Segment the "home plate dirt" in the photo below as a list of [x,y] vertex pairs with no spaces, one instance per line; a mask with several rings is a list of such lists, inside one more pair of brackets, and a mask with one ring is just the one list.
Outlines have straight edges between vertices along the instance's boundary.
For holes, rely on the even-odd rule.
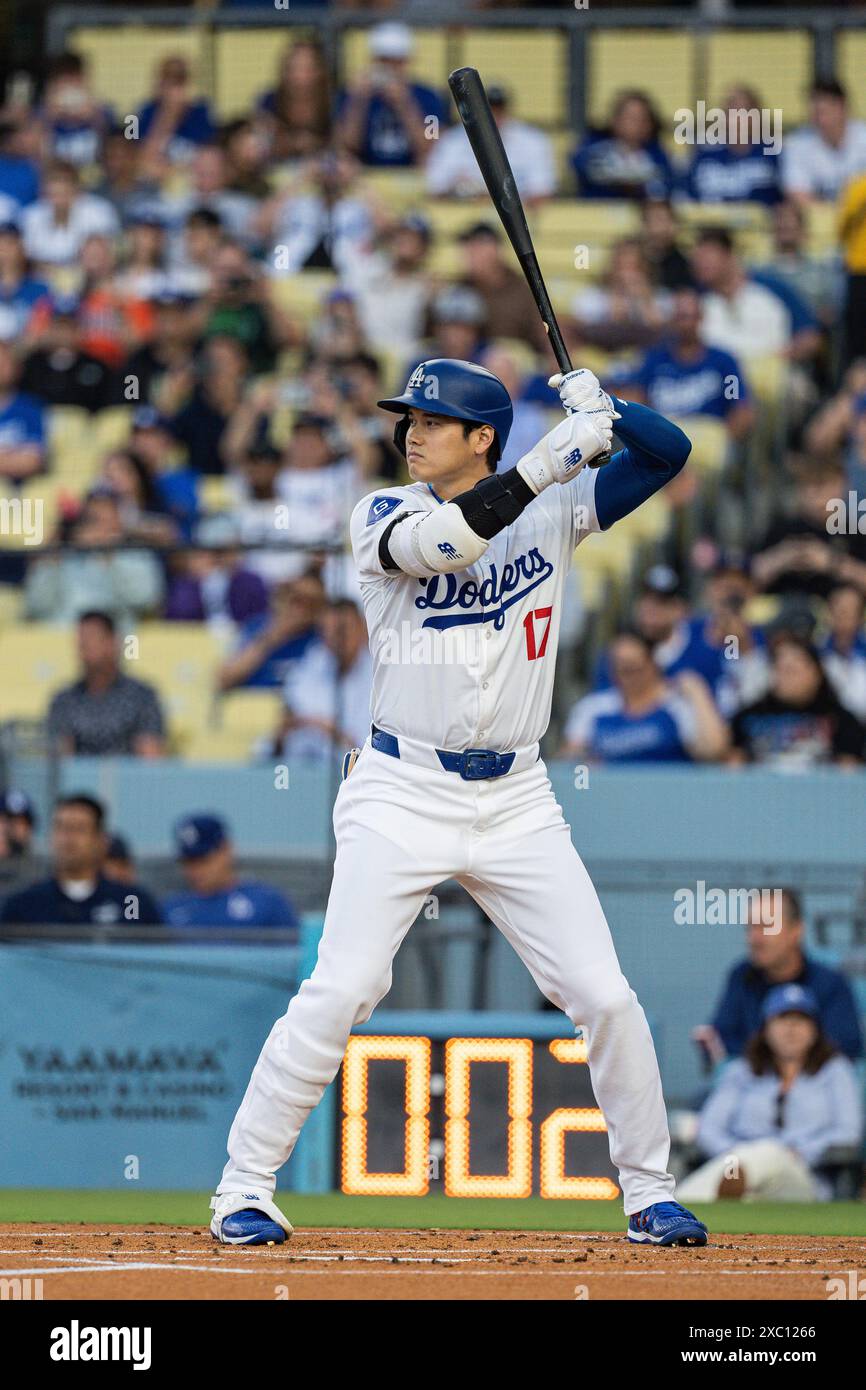
[[206,1232],[183,1226],[0,1225],[0,1280],[21,1279],[24,1296],[57,1299],[393,1300],[760,1299],[826,1300],[838,1286],[828,1281],[843,1278],[846,1289],[866,1276],[866,1238],[751,1235],[715,1235],[710,1247],[688,1250],[635,1247],[611,1233],[579,1233],[412,1230],[301,1229],[283,1246],[256,1249],[218,1246]]

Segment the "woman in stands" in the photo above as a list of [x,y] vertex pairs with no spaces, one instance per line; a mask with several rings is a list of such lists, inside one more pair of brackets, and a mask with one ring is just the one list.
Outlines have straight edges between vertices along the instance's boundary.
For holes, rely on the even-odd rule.
[[678,1185],[678,1195],[686,1202],[710,1201],[718,1197],[741,1197],[786,1201],[827,1200],[833,1195],[829,1178],[820,1168],[833,1148],[859,1155],[863,1137],[863,1111],[860,1085],[852,1063],[835,1050],[820,1027],[816,997],[800,984],[792,983],[774,987],[765,998],[762,1026],[748,1044],[743,1058],[731,1062],[701,1112],[697,1140],[707,1160]]

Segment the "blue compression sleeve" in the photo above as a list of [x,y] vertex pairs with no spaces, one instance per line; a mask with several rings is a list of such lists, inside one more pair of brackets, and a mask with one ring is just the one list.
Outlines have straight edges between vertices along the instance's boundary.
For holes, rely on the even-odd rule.
[[622,418],[614,422],[615,432],[627,447],[616,453],[608,464],[599,470],[595,490],[595,506],[601,530],[605,530],[634,510],[667,483],[682,469],[691,450],[691,442],[680,428],[647,406],[613,399]]

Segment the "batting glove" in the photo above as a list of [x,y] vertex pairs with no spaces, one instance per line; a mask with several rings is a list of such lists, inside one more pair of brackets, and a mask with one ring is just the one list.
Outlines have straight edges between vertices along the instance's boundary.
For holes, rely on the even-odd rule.
[[558,373],[549,378],[548,385],[558,391],[564,408],[567,412],[598,413],[607,413],[612,418],[619,418],[614,401],[602,388],[597,377],[588,369],[579,369],[563,375]]
[[528,484],[536,494],[554,482],[562,484],[569,483],[594,457],[610,452],[612,435],[612,421],[608,413],[572,413],[541,439],[532,451],[520,459],[516,467]]

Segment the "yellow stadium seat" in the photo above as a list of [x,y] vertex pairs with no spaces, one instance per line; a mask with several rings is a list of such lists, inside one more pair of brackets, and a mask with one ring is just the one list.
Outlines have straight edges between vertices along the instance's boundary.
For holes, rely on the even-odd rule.
[[364,171],[361,186],[362,190],[369,190],[375,201],[379,202],[396,216],[412,210],[419,210],[426,214],[427,193],[423,174],[414,169],[369,169]]
[[185,57],[190,62],[195,89],[205,91],[208,85],[207,51],[208,37],[204,28],[191,24],[186,27],[164,27],[144,25],[121,25],[108,27],[76,26],[67,35],[68,46],[87,59],[93,88],[99,99],[112,105],[120,122],[128,115],[136,113],[151,96],[157,64],[165,57],[177,55]]
[[93,430],[95,445],[101,461],[104,455],[122,447],[129,441],[132,425],[132,406],[124,405],[106,408],[100,411],[93,417]]
[[126,673],[134,677],[152,683],[158,691],[165,710],[173,742],[180,749],[185,740],[209,722],[214,696],[216,673],[224,651],[224,642],[202,623],[143,623],[125,643]]
[[215,728],[203,728],[196,731],[183,746],[183,756],[187,761],[199,763],[230,763],[241,764],[249,762],[254,740],[244,731]]
[[745,364],[748,383],[754,394],[763,405],[772,407],[780,403],[784,395],[788,379],[788,364],[786,359],[779,357],[764,357],[747,360]]
[[658,110],[665,131],[672,131],[675,110],[694,107],[698,87],[696,42],[692,34],[673,30],[617,29],[595,32],[590,36],[588,66],[589,76],[588,117],[593,124],[601,126],[607,122],[614,98],[623,89],[635,87],[645,92]]
[[45,714],[51,697],[59,687],[72,681],[77,673],[73,630],[68,627],[32,623],[8,627],[0,633],[0,669],[4,673],[0,685],[0,720],[15,718],[39,719]]
[[806,116],[808,88],[813,71],[813,42],[810,34],[804,29],[774,29],[760,30],[750,28],[743,31],[721,30],[708,34],[704,41],[705,78],[703,87],[710,94],[708,104],[712,106],[721,100],[731,87],[743,85],[753,88],[763,106],[783,110],[783,126],[790,130]]
[[268,282],[270,296],[275,304],[286,313],[296,318],[306,325],[310,324],[319,312],[324,298],[337,284],[337,277],[333,272],[313,270],[287,275],[275,274]]
[[840,80],[846,89],[853,114],[862,119],[866,119],[866,91],[864,87],[863,76],[866,71],[866,33],[862,28],[837,31],[835,36],[836,68]]
[[23,603],[23,592],[18,586],[2,584],[0,588],[0,632],[15,625],[19,620]]
[[808,235],[808,245],[810,254],[823,257],[834,256],[838,253],[838,209],[835,203],[830,202],[822,203],[815,202],[810,204],[807,209]]
[[[413,30],[414,44],[409,68],[412,78],[417,82],[447,92],[447,77],[450,69],[459,64],[449,55],[449,36],[446,30],[420,27]],[[341,73],[343,81],[350,80],[370,65],[368,38],[369,29],[349,28],[343,34],[340,51],[341,61]]]
[[227,693],[220,697],[217,707],[216,718],[217,727],[224,731],[246,736],[250,741],[275,732],[283,706],[280,692],[277,688],[259,689],[246,689],[242,688]]
[[692,448],[688,463],[699,472],[706,474],[718,474],[723,468],[727,459],[730,446],[729,436],[723,423],[708,416],[697,416],[693,415],[676,421],[688,436],[692,443]]
[[566,35],[549,29],[476,28],[463,30],[460,47],[460,64],[475,66],[482,73],[486,85],[503,85],[512,95],[512,111],[515,117],[548,126],[560,126],[568,122],[567,97],[567,76],[568,54]]
[[235,505],[236,495],[229,480],[225,475],[204,476],[199,480],[198,487],[199,500],[203,511],[208,512],[223,512],[228,511]]

